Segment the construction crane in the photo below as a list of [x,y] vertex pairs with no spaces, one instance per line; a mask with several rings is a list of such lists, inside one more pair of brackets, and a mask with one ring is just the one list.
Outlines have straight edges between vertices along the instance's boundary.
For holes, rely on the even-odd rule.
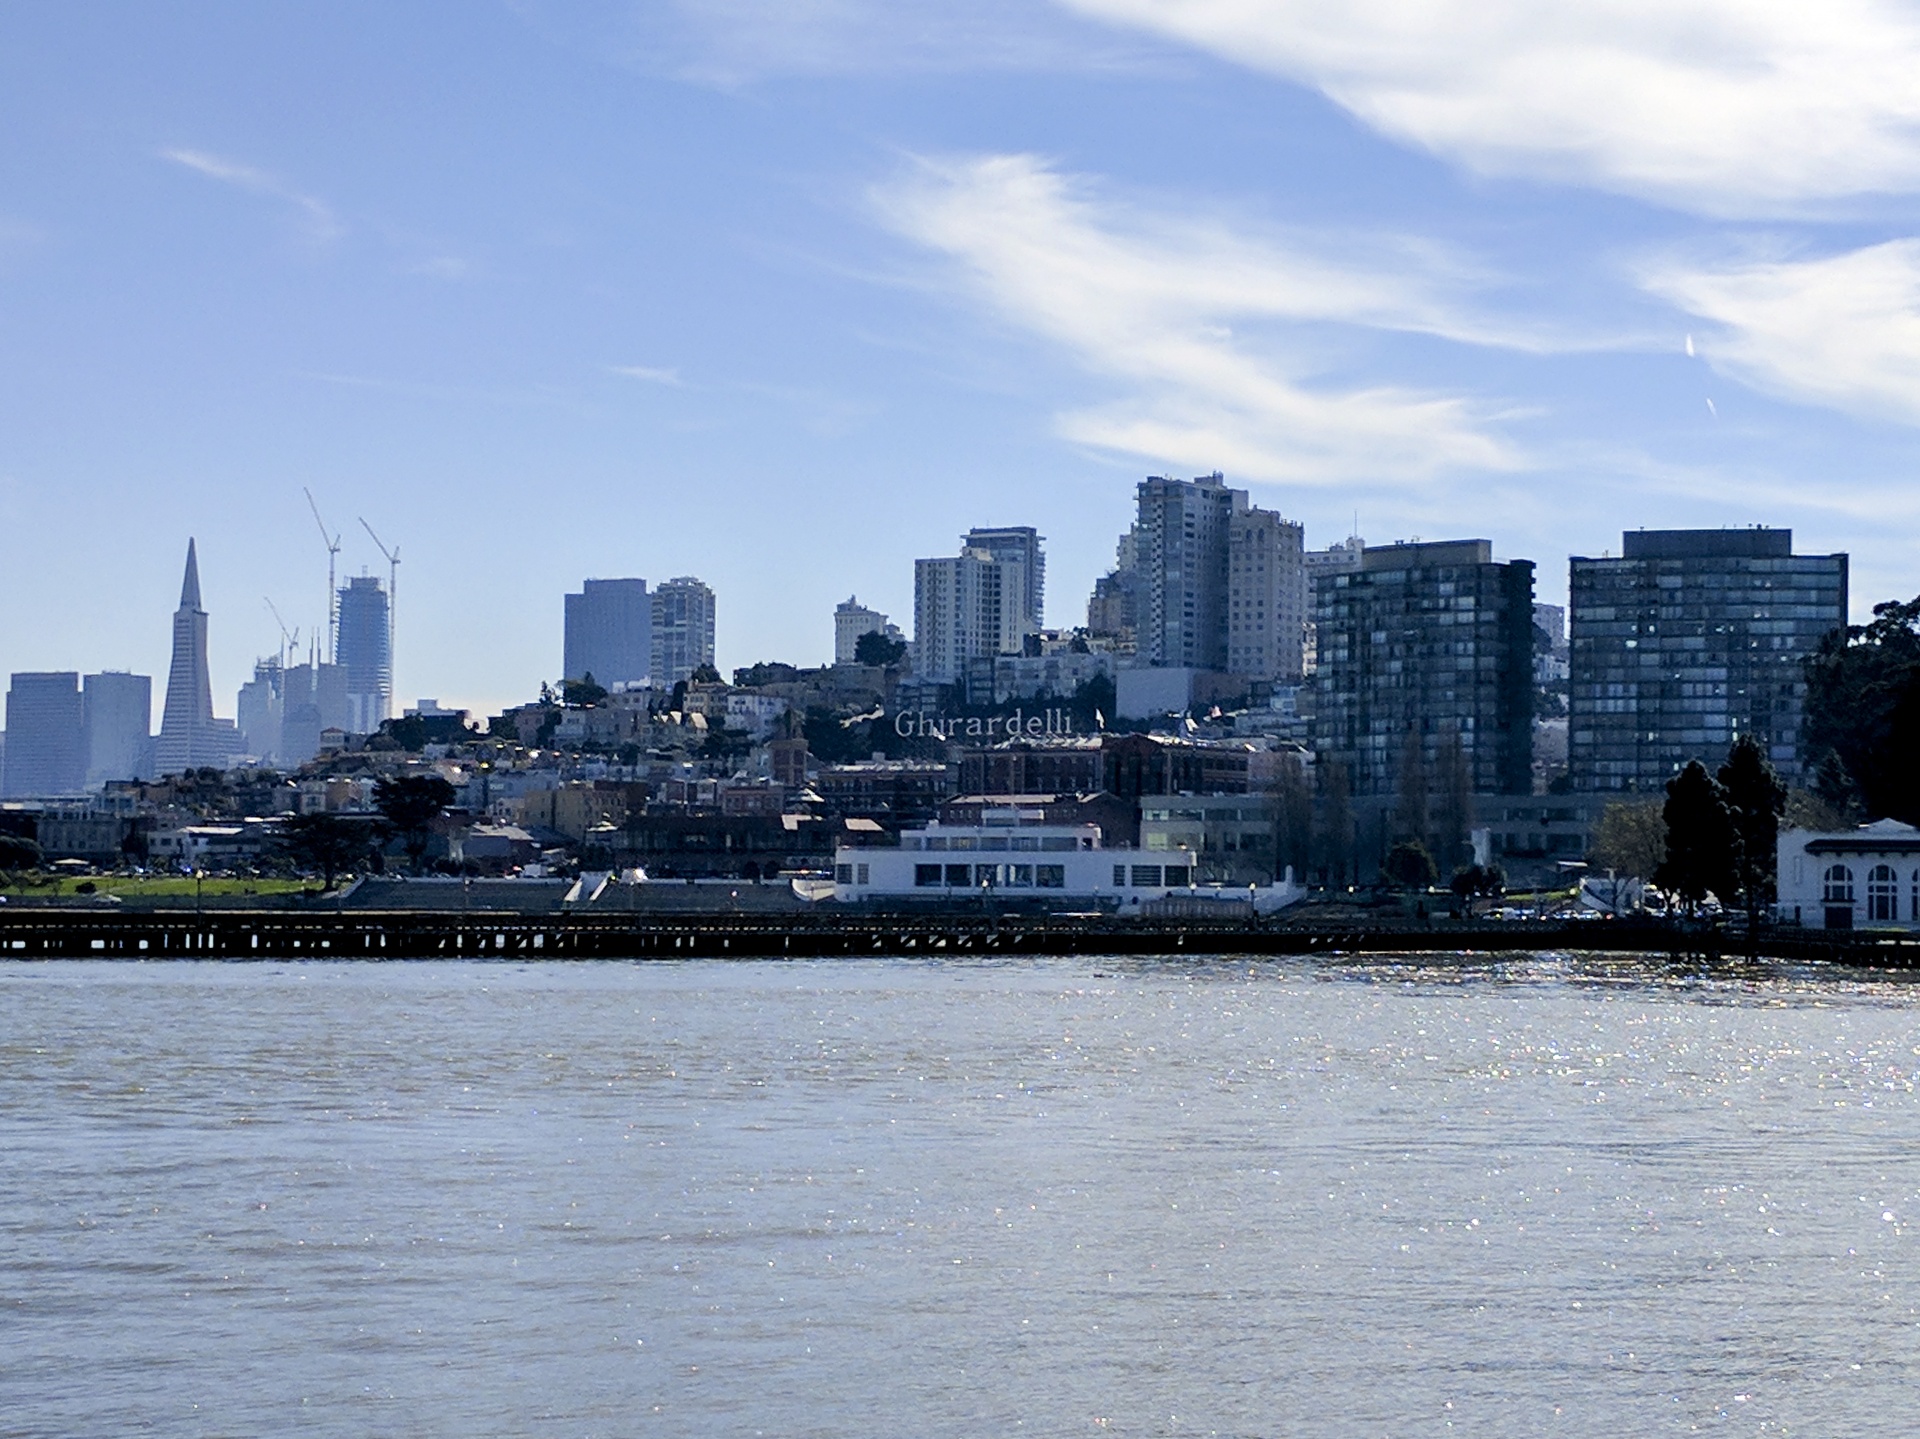
[[337,663],[337,597],[335,567],[341,546],[339,533],[329,534],[310,490],[302,487],[329,554],[327,617],[328,615],[328,632],[327,663]]
[[388,608],[388,665],[390,686],[393,671],[397,604],[397,568],[400,561],[400,553],[398,547],[389,550],[367,521],[361,516],[360,521],[374,543],[389,563],[389,582],[387,594]]
[[282,669],[286,667],[290,655],[297,653],[299,633],[297,626],[290,631],[270,597],[263,596],[264,601],[275,619],[281,631],[283,642],[281,657]]

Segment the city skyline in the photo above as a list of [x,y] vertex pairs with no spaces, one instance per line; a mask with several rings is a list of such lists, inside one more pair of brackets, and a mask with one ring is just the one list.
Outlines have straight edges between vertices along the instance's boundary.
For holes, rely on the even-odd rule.
[[[229,695],[281,641],[263,595],[307,634],[320,624],[325,565],[301,487],[343,534],[340,579],[382,568],[361,516],[409,557],[393,707],[434,694],[492,710],[551,675],[558,597],[589,575],[698,575],[726,600],[719,667],[831,656],[830,610],[854,587],[877,612],[912,613],[911,567],[869,562],[876,535],[900,556],[936,555],[983,518],[1049,535],[1050,625],[1064,625],[1111,560],[1112,529],[1140,475],[1222,472],[1322,547],[1356,529],[1380,541],[1478,533],[1539,566],[1541,600],[1565,600],[1563,556],[1606,551],[1625,517],[1650,529],[1782,526],[1812,553],[1850,552],[1853,617],[1915,590],[1913,275],[1920,155],[1893,87],[1835,78],[1900,73],[1916,42],[1877,10],[1790,24],[1691,0],[1666,31],[1618,4],[1586,7],[1579,44],[1548,45],[1551,15],[1516,4],[1513,25],[1476,29],[1443,0],[1419,6],[1412,33],[1473,35],[1471,61],[1438,40],[1384,69],[1386,9],[1361,3],[1320,21],[1254,2],[1148,9],[1120,0],[968,8],[531,4],[475,8],[454,28],[390,6],[261,14],[220,4],[110,8],[115,24],[43,7],[0,19],[0,293],[9,307],[0,416],[1,671],[163,671],[163,640],[134,637],[128,618],[165,609],[189,532],[204,552],[214,693]],[[1659,116],[1617,106],[1590,66],[1602,52],[1648,85]],[[73,550],[111,562],[107,583],[62,585]],[[486,644],[470,644],[476,573],[490,576]]]

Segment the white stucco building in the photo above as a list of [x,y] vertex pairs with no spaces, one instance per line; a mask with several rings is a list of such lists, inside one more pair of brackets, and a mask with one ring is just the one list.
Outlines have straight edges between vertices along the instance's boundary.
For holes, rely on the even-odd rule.
[[1777,915],[1782,922],[1829,929],[1884,928],[1920,929],[1920,829],[1894,820],[1885,820],[1843,831],[1784,830],[1778,837]]

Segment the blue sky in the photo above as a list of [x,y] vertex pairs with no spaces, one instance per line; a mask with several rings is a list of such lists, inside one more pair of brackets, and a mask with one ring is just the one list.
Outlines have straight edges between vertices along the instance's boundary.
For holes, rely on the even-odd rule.
[[1852,553],[1855,608],[1915,593],[1920,516],[1920,8],[1718,0],[1343,0],[1080,0],[1034,4],[843,0],[385,4],[14,5],[0,16],[0,670],[134,668],[162,678],[186,537],[198,537],[220,709],[279,635],[263,596],[306,632],[324,615],[325,556],[301,487],[344,535],[345,573],[385,569],[358,517],[401,550],[397,691],[485,709],[524,698],[559,669],[561,595],[585,576],[698,574],[719,591],[721,665],[830,657],[832,604],[852,592],[910,625],[912,564],[975,524],[1036,524],[1049,539],[1049,622],[1077,623],[1144,473],[1222,471],[1328,544],[1358,525],[1370,542],[1477,535],[1538,564],[1541,598],[1564,596],[1566,555],[1613,550],[1624,527],[1791,524],[1800,549]]

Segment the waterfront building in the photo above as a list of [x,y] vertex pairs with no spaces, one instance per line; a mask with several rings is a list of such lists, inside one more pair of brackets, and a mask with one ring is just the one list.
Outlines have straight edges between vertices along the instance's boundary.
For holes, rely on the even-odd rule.
[[1357,567],[1326,572],[1317,586],[1318,670],[1314,735],[1318,761],[1343,764],[1354,796],[1395,796],[1402,791],[1402,767],[1411,760],[1435,777],[1456,738],[1471,793],[1528,794],[1531,788],[1533,562],[1494,562],[1490,541],[1479,539],[1366,548]]
[[652,651],[650,669],[653,685],[667,689],[691,677],[696,668],[714,665],[716,650],[716,598],[714,592],[697,578],[685,576],[671,579],[657,587],[652,599]]
[[152,677],[111,670],[83,677],[83,719],[87,785],[92,788],[111,780],[145,779],[151,775],[153,757],[152,720]]
[[902,832],[898,849],[840,844],[834,854],[834,899],[846,903],[909,900],[995,899],[1136,909],[1175,895],[1239,900],[1243,905],[1252,894],[1256,908],[1276,908],[1298,898],[1301,891],[1291,884],[1207,891],[1189,858],[1176,852],[1150,855],[1140,850],[1106,848],[1099,824],[1052,824],[1031,819],[1028,809],[982,809],[982,824],[948,826],[937,821]]
[[1777,915],[1781,921],[1827,929],[1882,928],[1920,929],[1920,829],[1895,820],[1884,820],[1840,831],[1781,830],[1777,840]]
[[564,596],[564,634],[563,678],[574,682],[590,676],[604,688],[638,687],[649,681],[653,656],[653,604],[644,578],[585,579],[581,593]]
[[156,746],[154,768],[158,775],[172,775],[206,766],[223,767],[236,751],[239,738],[234,721],[214,718],[208,660],[208,615],[202,607],[195,541],[190,538],[179,606],[173,617],[172,652],[160,734]]
[[1625,532],[1620,558],[1573,557],[1570,564],[1569,776],[1573,789],[1594,792],[1657,792],[1693,758],[1717,766],[1738,736],[1751,734],[1764,745],[1777,772],[1790,785],[1804,777],[1800,744],[1805,692],[1803,663],[1827,633],[1848,623],[1848,558],[1846,554],[1794,555],[1791,529]]
[[915,561],[915,622],[912,663],[918,679],[939,683],[965,682],[971,661],[1024,652],[1040,628],[1035,615],[1038,592],[1034,566],[1043,564],[1034,530],[972,531],[999,538],[997,550],[965,541],[956,557],[920,559]]
[[338,604],[335,657],[345,676],[349,733],[372,734],[391,714],[392,693],[390,599],[379,579],[370,576],[356,576],[338,591]]
[[0,797],[15,798],[74,795],[85,789],[86,761],[83,727],[83,701],[78,672],[23,672],[12,674],[6,701],[7,750],[4,774],[0,776]]
[[1297,684],[1303,676],[1308,589],[1303,527],[1270,511],[1249,507],[1234,511],[1228,523],[1227,620],[1227,671],[1253,680]]
[[860,604],[855,595],[836,606],[835,615],[834,664],[850,664],[855,662],[859,642],[866,634],[877,633],[889,640],[897,641],[904,638],[896,625],[892,624],[886,614]]

